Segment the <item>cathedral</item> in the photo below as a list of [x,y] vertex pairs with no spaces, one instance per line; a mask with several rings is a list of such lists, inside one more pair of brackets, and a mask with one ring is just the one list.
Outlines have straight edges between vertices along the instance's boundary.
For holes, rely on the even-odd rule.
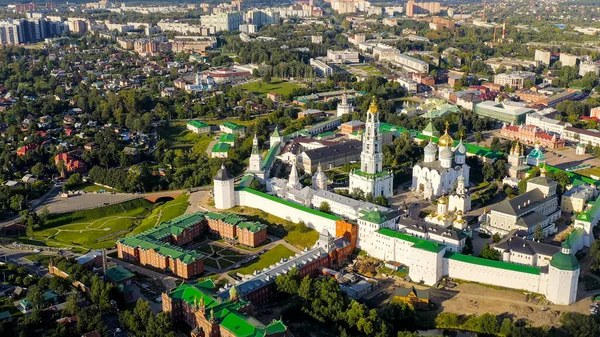
[[412,190],[416,191],[422,194],[424,198],[430,200],[450,193],[453,189],[459,177],[464,177],[464,186],[469,186],[469,167],[466,163],[466,154],[467,150],[461,139],[456,147],[452,148],[454,141],[448,133],[448,123],[446,123],[446,129],[444,134],[439,138],[437,147],[431,140],[424,150],[425,153],[423,162],[417,164],[413,167]]
[[363,145],[361,155],[361,168],[352,171],[349,176],[349,191],[360,190],[367,194],[372,194],[373,198],[380,196],[393,197],[393,174],[389,171],[383,170],[382,136],[381,135],[378,108],[374,99],[368,110],[365,128],[363,135]]
[[519,181],[526,178],[527,172],[530,169],[528,165],[526,165],[526,158],[523,153],[524,149],[524,146],[517,142],[515,146],[511,147],[510,152],[507,158],[508,162],[508,176],[503,181],[503,183],[513,187],[517,186]]

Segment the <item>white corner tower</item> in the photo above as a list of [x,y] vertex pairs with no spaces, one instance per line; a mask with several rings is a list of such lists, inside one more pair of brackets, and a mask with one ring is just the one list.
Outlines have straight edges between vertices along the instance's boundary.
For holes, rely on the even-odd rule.
[[322,167],[320,163],[319,162],[318,168],[316,174],[312,177],[313,183],[313,189],[318,190],[327,190],[328,182],[328,178],[327,176],[322,169]]
[[214,190],[213,192],[214,196],[215,208],[220,209],[228,209],[234,207],[235,205],[234,178],[225,167],[223,164],[212,181],[214,181]]
[[349,103],[348,102],[347,95],[345,92],[342,97],[342,101],[338,104],[337,109],[337,117],[340,117],[346,114],[352,113],[353,111],[353,106]]
[[571,247],[568,241],[562,243],[561,251],[555,254],[551,259],[548,271],[548,279],[546,297],[548,300],[558,305],[568,305],[575,302],[577,297],[577,291],[580,268],[579,264],[575,256],[571,254]]

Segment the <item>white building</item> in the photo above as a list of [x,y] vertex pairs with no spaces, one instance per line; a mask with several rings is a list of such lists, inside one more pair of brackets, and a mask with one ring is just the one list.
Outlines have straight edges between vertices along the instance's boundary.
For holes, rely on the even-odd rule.
[[593,73],[598,76],[599,74],[600,76],[600,63],[598,62],[582,62],[579,66],[579,76],[584,76],[588,73]]
[[493,246],[493,248],[501,253],[501,261],[510,262],[518,264],[539,267],[543,267],[548,266],[553,256],[561,250],[560,247],[529,240],[516,236],[510,236],[512,237],[507,237]]
[[315,70],[317,74],[318,75],[322,77],[326,77],[330,76],[333,72],[333,70],[331,66],[327,65],[327,63],[319,59],[310,58],[309,63]]
[[210,125],[200,121],[192,120],[194,121],[190,121],[186,124],[186,128],[191,131],[197,134],[210,133],[211,129]]
[[578,63],[579,59],[579,57],[578,56],[564,53],[560,53],[559,60],[564,68],[564,66],[567,66],[576,67]]
[[529,238],[533,237],[534,230],[539,225],[544,232],[545,236],[552,234],[556,232],[556,227],[554,223],[560,216],[561,211],[558,206],[558,197],[556,194],[557,183],[545,177],[545,170],[542,166],[542,176],[531,179],[527,181],[527,190],[526,192],[511,199],[507,199],[498,203],[493,205],[486,219],[486,223],[481,228],[490,233],[497,233],[504,235],[514,230],[523,231]]
[[454,141],[448,133],[448,124],[446,124],[446,129],[445,134],[440,137],[438,141],[439,149],[439,154],[436,155],[438,149],[432,141],[424,148],[425,156],[423,162],[416,164],[413,168],[412,186],[411,189],[420,193],[427,199],[432,199],[450,192],[457,181],[459,176],[463,176],[465,186],[469,185],[469,167],[466,163],[466,149],[461,140],[457,147],[452,149]]
[[223,164],[217,172],[217,174],[214,178],[214,196],[215,208],[220,209],[227,209],[231,208],[235,206],[234,182],[234,178],[224,166]]
[[596,193],[596,189],[590,185],[582,184],[584,185],[580,185],[574,186],[565,192],[563,194],[561,198],[561,210],[567,212],[575,212],[579,213],[585,211],[588,201],[595,197]]
[[404,54],[398,54],[395,58],[393,63],[401,66],[404,70],[411,71],[421,73],[429,73],[429,64],[426,62],[409,56]]
[[534,72],[522,71],[514,71],[516,72],[498,74],[494,76],[494,83],[499,84],[505,86],[509,86],[516,89],[520,89],[524,87],[525,81],[529,80],[535,83],[536,78],[536,74]]
[[227,13],[222,13],[204,16],[200,18],[202,26],[215,27],[215,32],[224,31],[234,31],[239,30],[239,27],[242,22],[242,18],[239,12],[231,12]]
[[354,110],[354,109],[352,104],[348,102],[347,95],[345,92],[342,97],[341,103],[338,103],[337,110],[337,117],[340,117],[346,114],[351,114]]
[[361,155],[361,169],[352,171],[349,176],[349,190],[353,191],[357,188],[367,194],[371,194],[374,198],[380,196],[391,197],[393,194],[393,173],[383,170],[383,152],[378,110],[377,104],[373,100],[367,113],[367,117],[363,139],[363,145]]
[[562,135],[566,127],[572,126],[571,124],[543,116],[538,113],[530,113],[526,115],[525,121],[525,125],[533,125],[538,127],[548,133],[555,133],[559,135]]
[[346,63],[359,63],[359,53],[350,49],[339,51],[327,50],[327,58],[333,63],[339,64]]
[[551,52],[543,50],[537,50],[536,48],[535,53],[534,60],[537,61],[538,61],[546,65],[550,65],[551,59]]

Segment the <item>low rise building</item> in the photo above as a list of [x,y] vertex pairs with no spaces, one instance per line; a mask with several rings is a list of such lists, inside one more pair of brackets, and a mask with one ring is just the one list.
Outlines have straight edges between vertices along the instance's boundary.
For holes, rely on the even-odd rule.
[[339,51],[327,50],[327,57],[330,62],[338,64],[349,63],[359,63],[359,53],[350,49]]
[[527,125],[532,125],[537,127],[548,133],[553,133],[558,135],[562,135],[566,127],[573,126],[569,123],[568,123],[544,116],[536,112],[526,114],[525,123]]
[[313,173],[319,164],[323,166],[326,169],[342,166],[348,163],[359,161],[362,148],[362,142],[351,140],[338,144],[305,151],[298,156],[298,161],[299,167],[303,169],[306,173]]
[[508,125],[505,124],[502,128],[500,134],[504,137],[514,140],[518,140],[523,143],[532,145],[538,143],[544,147],[552,149],[561,148],[565,146],[565,141],[554,134],[546,133],[536,126],[532,125],[522,125],[518,126]]
[[577,185],[568,190],[564,192],[561,198],[561,210],[567,212],[583,212],[587,206],[587,202],[595,197],[596,192],[595,188],[589,185]]
[[476,104],[475,103],[474,110],[478,115],[495,119],[503,122],[519,124],[525,121],[526,115],[533,112],[532,109],[522,106],[492,101],[484,101]]
[[560,247],[529,240],[527,239],[516,236],[509,236],[504,239],[493,246],[493,248],[501,253],[501,261],[537,267],[545,267],[549,265],[552,258],[555,254],[560,252],[561,248]]
[[245,127],[229,122],[225,122],[219,126],[221,132],[235,134],[239,134],[237,135],[244,136],[245,134]]
[[318,75],[322,77],[326,77],[330,76],[333,72],[333,68],[330,66],[325,62],[323,60],[311,58],[309,62],[309,63],[315,70],[317,74]]
[[522,71],[514,71],[516,72],[498,74],[494,76],[494,83],[504,86],[509,86],[516,89],[522,89],[525,85],[525,81],[530,81],[534,83],[536,79],[536,75],[534,72]]
[[208,133],[211,131],[211,126],[201,121],[194,120],[192,121],[187,122],[186,127],[189,130],[197,134],[201,134]]

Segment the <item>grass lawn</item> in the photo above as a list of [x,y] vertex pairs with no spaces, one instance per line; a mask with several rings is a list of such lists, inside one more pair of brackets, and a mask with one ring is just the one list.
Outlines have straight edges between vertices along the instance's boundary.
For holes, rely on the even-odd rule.
[[114,189],[105,187],[93,184],[94,183],[84,183],[79,185],[72,188],[72,190],[78,190],[92,193],[95,192],[102,192],[100,191],[108,192],[112,192],[117,191]]
[[35,254],[31,254],[33,255],[28,255],[24,256],[24,258],[30,261],[34,262],[38,261],[42,266],[47,266],[49,263],[52,257],[51,255]]
[[215,260],[211,258],[205,258],[204,261],[204,265],[210,267],[217,269],[219,268],[218,264],[217,264],[216,260]]
[[223,259],[219,259],[219,263],[222,269],[223,268],[228,268],[235,264],[235,262]]
[[192,149],[193,151],[198,153],[205,152],[211,142],[215,136],[211,134],[205,134],[199,135],[191,131],[186,129],[186,122],[171,122],[168,128],[159,128],[158,134],[166,141],[170,148],[175,149],[182,149],[187,150]]
[[280,244],[274,247],[259,257],[259,259],[252,263],[248,265],[230,272],[231,273],[251,274],[257,270],[261,270],[270,266],[278,262],[283,258],[287,258],[293,255],[295,253],[285,246]]
[[185,213],[188,206],[189,195],[183,194],[173,200],[161,203],[155,205],[150,215],[141,221],[141,224],[134,229],[131,233],[131,235],[135,235],[152,228],[158,224],[168,221]]
[[119,204],[88,210],[50,216],[46,225],[43,229],[35,231],[33,237],[28,239],[44,242],[48,246],[87,248],[97,249],[114,247],[116,239],[123,237],[139,224],[141,220],[150,212],[152,205],[149,201],[142,199],[137,199]]
[[274,80],[270,83],[266,83],[259,80],[254,82],[246,83],[241,85],[242,88],[251,92],[257,95],[265,95],[270,92],[274,92],[278,93],[282,95],[289,95],[294,89],[304,87],[301,85],[296,83],[292,83],[279,80]]
[[247,207],[237,206],[231,209],[232,212],[240,214],[252,221],[257,221],[268,224],[269,228],[268,229],[269,234],[275,235],[282,238],[291,244],[301,249],[312,247],[317,241],[319,234],[315,230],[272,215],[258,209]]

